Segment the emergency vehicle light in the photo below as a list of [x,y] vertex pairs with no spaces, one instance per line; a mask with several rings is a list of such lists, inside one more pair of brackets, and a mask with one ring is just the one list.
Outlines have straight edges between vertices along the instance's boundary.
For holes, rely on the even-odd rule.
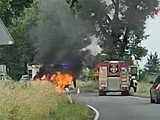
[[65,63],[59,65],[63,66],[69,66],[69,64]]

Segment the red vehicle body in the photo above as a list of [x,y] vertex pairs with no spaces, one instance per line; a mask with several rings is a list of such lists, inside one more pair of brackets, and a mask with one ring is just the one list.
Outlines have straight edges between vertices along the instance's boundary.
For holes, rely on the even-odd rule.
[[123,61],[104,61],[106,62],[99,63],[96,68],[98,72],[98,76],[97,78],[99,82],[99,95],[104,95],[108,92],[121,92],[123,96],[124,95],[129,95],[131,87],[135,87],[137,86],[133,83],[136,81],[133,81],[131,71],[134,71],[130,69],[133,67],[127,63]]

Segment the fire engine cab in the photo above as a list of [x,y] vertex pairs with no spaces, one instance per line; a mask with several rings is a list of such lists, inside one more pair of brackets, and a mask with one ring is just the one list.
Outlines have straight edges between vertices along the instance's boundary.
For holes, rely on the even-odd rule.
[[[104,61],[106,62],[99,63],[96,68],[98,72],[98,76],[97,78],[99,82],[99,96],[105,95],[108,92],[121,92],[123,96],[124,95],[129,95],[130,93],[131,88],[133,88],[134,92],[136,92],[137,82],[137,81],[135,78],[134,80],[132,75],[136,76],[135,70],[136,72],[136,67],[132,67],[127,63],[123,61]],[[134,71],[134,74],[132,74],[132,71]],[[131,69],[134,68],[134,70]]]

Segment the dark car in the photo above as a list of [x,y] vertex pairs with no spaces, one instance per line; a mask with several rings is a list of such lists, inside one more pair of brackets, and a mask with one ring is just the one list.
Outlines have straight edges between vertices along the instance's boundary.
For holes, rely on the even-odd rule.
[[152,86],[150,90],[150,97],[151,103],[153,103],[160,104],[160,76],[159,74]]

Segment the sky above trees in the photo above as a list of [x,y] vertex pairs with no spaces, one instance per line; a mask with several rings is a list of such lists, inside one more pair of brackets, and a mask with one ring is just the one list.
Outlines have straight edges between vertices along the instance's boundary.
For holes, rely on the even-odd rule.
[[158,15],[153,18],[149,18],[146,22],[146,31],[145,29],[146,34],[147,34],[151,35],[147,38],[148,39],[142,42],[143,46],[147,46],[145,47],[147,48],[149,52],[153,52],[158,51],[156,52],[160,53],[160,48],[159,46],[160,42],[159,38],[160,40],[160,33],[159,35],[160,27],[160,12]]
[[[159,14],[153,18],[151,18],[147,19],[146,23],[146,27],[145,34],[149,34],[150,35],[147,39],[142,42],[142,46],[146,47],[148,50],[148,54],[150,54],[152,52],[157,52],[159,56],[160,54],[160,48],[159,46],[160,42],[159,38],[160,40],[160,33],[159,35],[160,25],[160,14]],[[140,66],[143,67],[143,66],[147,61],[147,57],[149,56],[146,56],[146,57],[142,59]]]

